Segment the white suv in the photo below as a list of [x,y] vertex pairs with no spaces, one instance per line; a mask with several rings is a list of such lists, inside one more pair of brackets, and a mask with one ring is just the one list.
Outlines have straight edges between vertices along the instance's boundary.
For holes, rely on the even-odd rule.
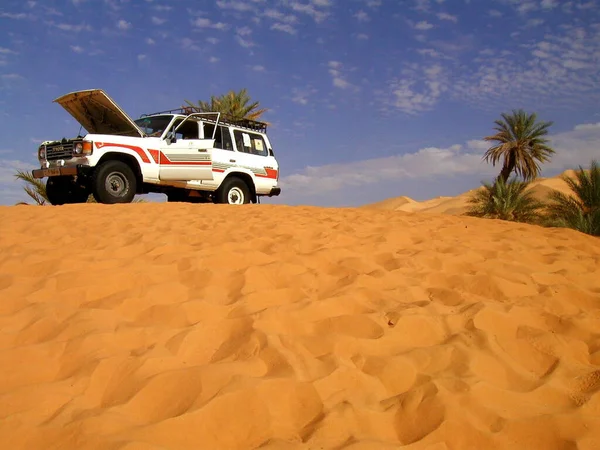
[[91,193],[98,203],[130,203],[136,194],[165,193],[169,201],[210,202],[235,204],[256,203],[261,196],[277,196],[282,191],[278,185],[279,167],[266,131],[266,123],[247,120],[232,122],[222,118],[219,112],[196,112],[190,107],[144,115],[134,121],[102,90],[84,90],[67,94],[55,100],[90,133],[76,138],[42,142],[38,150],[38,157],[42,168],[32,171],[35,178],[49,177],[46,183],[47,195],[52,205],[85,202]]

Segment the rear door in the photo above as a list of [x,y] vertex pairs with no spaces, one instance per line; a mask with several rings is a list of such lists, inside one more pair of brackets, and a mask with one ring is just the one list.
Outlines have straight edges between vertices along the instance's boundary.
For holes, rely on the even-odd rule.
[[[163,138],[159,158],[159,180],[185,181],[198,180],[213,180],[212,167],[212,148],[214,144],[212,139],[200,139],[199,128],[199,124],[197,120],[189,119],[177,129],[176,137],[176,141],[170,143]],[[181,123],[181,120],[175,122],[173,129]]]
[[272,187],[277,185],[278,171],[278,166],[272,152],[267,143],[261,134],[245,130],[233,129],[234,140],[237,151],[237,165],[247,168],[253,172],[255,176],[257,193],[268,193]]

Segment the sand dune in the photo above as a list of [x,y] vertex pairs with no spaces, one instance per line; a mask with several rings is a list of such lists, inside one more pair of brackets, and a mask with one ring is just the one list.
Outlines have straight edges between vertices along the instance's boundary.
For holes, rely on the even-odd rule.
[[[409,212],[423,212],[439,214],[461,215],[469,209],[468,200],[475,191],[483,188],[479,187],[454,197],[450,196],[444,196],[424,201],[417,201],[405,196],[391,198],[381,201],[363,206],[365,208],[371,208]],[[538,178],[529,185],[527,189],[532,192],[534,198],[543,201],[547,200],[550,192],[557,190],[570,196],[570,189],[560,176],[568,176],[573,178],[575,175],[575,170],[567,170],[557,177],[545,178]]]
[[580,233],[491,220],[368,209],[336,209],[258,205],[236,206],[153,203],[108,206],[92,204],[51,207],[16,206],[0,209],[0,449],[353,449],[569,449],[600,449],[600,240]]

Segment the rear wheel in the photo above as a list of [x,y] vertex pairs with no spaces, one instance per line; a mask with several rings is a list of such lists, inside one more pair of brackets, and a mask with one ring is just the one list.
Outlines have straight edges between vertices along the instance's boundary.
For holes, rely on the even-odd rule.
[[250,203],[250,191],[246,183],[238,177],[232,177],[223,181],[223,182],[217,193],[216,198],[217,203],[236,204],[245,204]]
[[68,176],[59,176],[55,177],[49,177],[46,183],[46,194],[50,203],[53,205],[57,205],[81,203],[85,203],[90,193],[87,187],[78,183],[74,177]]
[[135,196],[137,187],[137,181],[133,171],[125,162],[113,160],[102,163],[94,172],[92,180],[92,190],[94,197],[98,203],[110,204],[123,203],[130,203]]

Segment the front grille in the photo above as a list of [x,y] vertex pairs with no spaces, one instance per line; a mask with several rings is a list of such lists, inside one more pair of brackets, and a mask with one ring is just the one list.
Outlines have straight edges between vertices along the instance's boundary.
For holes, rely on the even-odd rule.
[[54,160],[67,159],[71,159],[73,150],[74,142],[67,142],[69,143],[57,144],[52,144],[46,147],[46,158],[50,161]]

